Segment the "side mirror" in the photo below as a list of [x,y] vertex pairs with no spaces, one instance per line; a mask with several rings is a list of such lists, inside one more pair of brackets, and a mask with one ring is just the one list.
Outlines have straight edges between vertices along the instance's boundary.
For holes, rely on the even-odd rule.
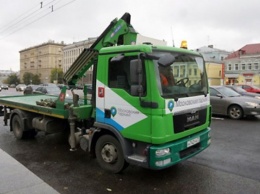
[[222,98],[224,97],[222,95],[218,93],[216,96]]

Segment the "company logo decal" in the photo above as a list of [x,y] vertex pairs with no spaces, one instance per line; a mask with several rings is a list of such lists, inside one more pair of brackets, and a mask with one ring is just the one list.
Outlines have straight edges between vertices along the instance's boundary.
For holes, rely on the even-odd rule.
[[187,106],[197,104],[204,103],[208,101],[208,98],[195,98],[197,99],[192,99],[182,100],[184,101],[179,100],[176,104],[176,107]]
[[121,108],[117,108],[113,106],[113,107],[110,108],[111,114],[114,118],[117,114],[122,117],[131,117],[133,115],[137,115],[141,113],[139,111],[126,109]]
[[205,107],[209,105],[209,95],[205,96],[203,95],[199,95],[201,96],[187,97],[183,98],[179,98],[178,101],[174,101],[173,99],[169,99],[165,100],[165,113],[168,114],[174,114],[189,110],[189,112],[191,112],[193,114],[199,109],[203,107]]
[[117,109],[115,107],[111,107],[111,109],[110,110],[113,117],[117,114]]
[[60,101],[63,102],[65,98],[65,94],[63,93],[61,93],[59,97]]
[[173,110],[174,106],[174,101],[172,100],[171,99],[168,103],[168,108],[171,112]]

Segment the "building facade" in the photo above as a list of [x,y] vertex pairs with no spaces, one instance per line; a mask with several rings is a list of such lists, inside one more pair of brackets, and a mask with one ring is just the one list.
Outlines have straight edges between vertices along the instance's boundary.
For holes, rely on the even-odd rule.
[[245,84],[249,85],[260,86],[260,43],[256,44],[250,44],[246,45],[237,51],[234,52],[229,55],[228,56],[225,60],[225,83],[228,84]]
[[201,53],[205,61],[207,74],[208,76],[208,80],[210,85],[224,85],[225,70],[224,59],[231,53],[227,51],[214,48],[212,44],[208,46],[201,47],[195,50],[200,53]]
[[196,49],[197,52],[201,53],[205,61],[208,62],[218,63],[220,64],[224,63],[224,60],[231,52],[214,48],[213,45],[210,45],[202,47]]
[[210,86],[223,85],[224,85],[224,65],[225,64],[221,63],[205,62],[206,70],[208,77],[208,81]]
[[23,82],[23,76],[25,72],[27,72],[40,75],[41,83],[46,83],[50,82],[51,69],[56,68],[63,68],[62,61],[63,54],[62,50],[65,45],[63,42],[59,43],[55,43],[54,41],[48,41],[48,42],[19,51],[20,55],[20,81]]

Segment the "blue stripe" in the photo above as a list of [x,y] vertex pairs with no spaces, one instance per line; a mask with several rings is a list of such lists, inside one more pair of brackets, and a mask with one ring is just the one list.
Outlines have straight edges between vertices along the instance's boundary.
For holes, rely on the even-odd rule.
[[97,108],[96,111],[96,120],[101,123],[105,123],[112,126],[118,130],[119,131],[123,130],[124,129],[123,126],[122,126],[118,123],[113,120],[114,119],[109,118],[105,118],[105,115],[103,111]]

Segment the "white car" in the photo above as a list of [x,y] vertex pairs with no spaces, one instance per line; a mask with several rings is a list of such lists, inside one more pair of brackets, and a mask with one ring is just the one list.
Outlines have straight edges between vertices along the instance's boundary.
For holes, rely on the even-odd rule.
[[25,91],[23,90],[27,87],[26,86],[25,84],[18,84],[16,87],[16,91]]

